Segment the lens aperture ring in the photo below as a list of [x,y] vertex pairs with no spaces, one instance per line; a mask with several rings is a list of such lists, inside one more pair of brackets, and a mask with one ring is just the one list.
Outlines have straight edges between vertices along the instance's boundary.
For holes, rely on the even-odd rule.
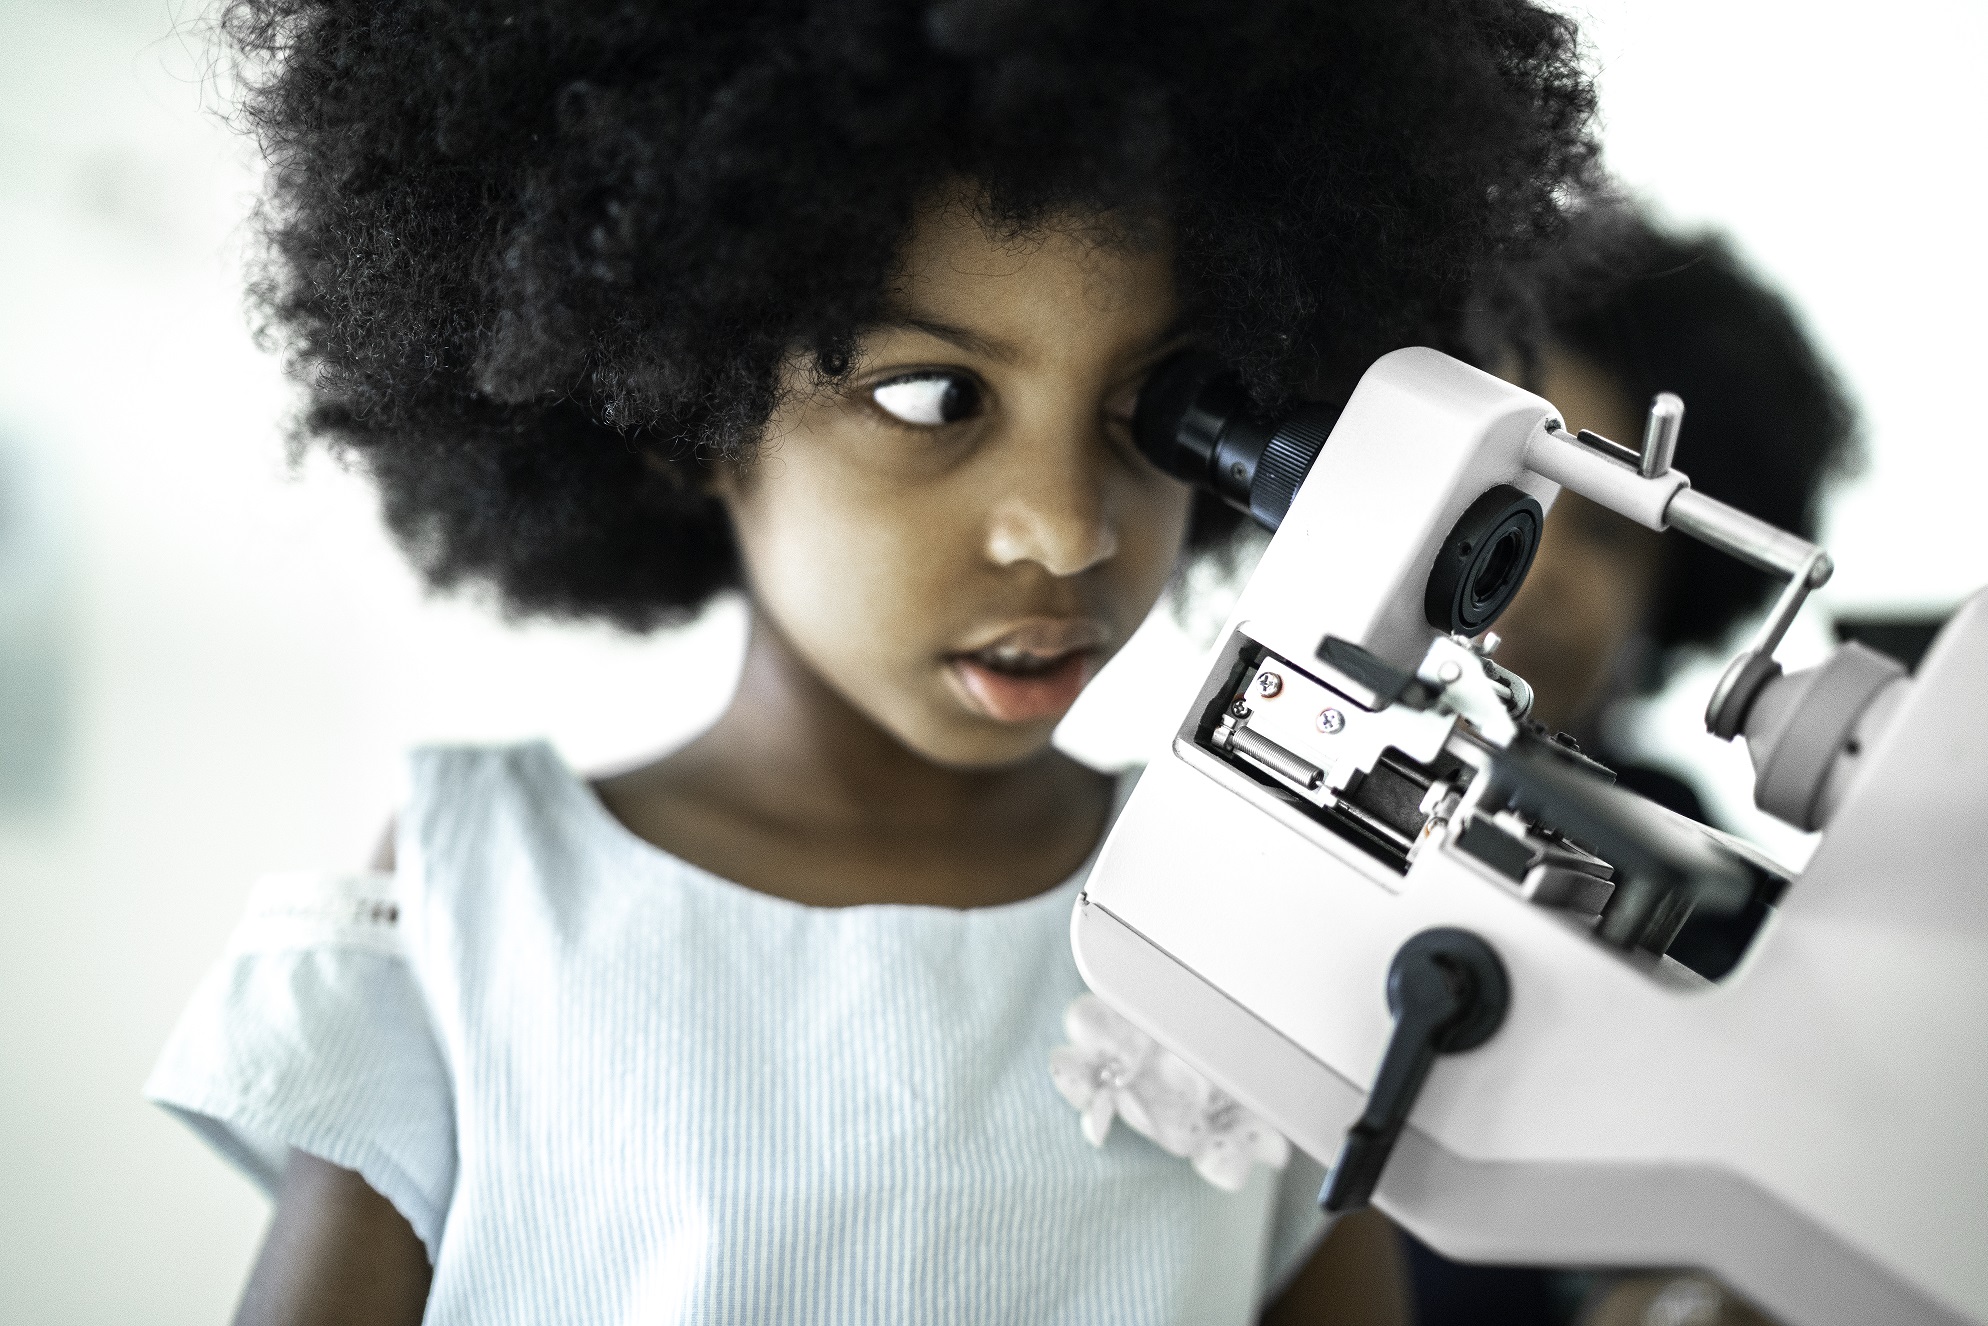
[[1338,418],[1338,410],[1322,405],[1309,407],[1280,426],[1267,443],[1255,471],[1249,493],[1250,514],[1258,523],[1272,532],[1278,528]]

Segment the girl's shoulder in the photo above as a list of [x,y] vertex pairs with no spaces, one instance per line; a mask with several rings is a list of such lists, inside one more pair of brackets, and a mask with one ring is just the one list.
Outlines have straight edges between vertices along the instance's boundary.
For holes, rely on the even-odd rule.
[[410,956],[409,933],[414,914],[396,876],[372,871],[323,872],[295,871],[257,879],[220,957],[211,964],[183,1009],[144,1087],[144,1096],[175,1114],[268,1194],[275,1196],[292,1150],[304,1152],[359,1174],[404,1216],[434,1257],[455,1178],[454,1089],[447,1056]]
[[278,872],[255,881],[234,930],[182,1013],[145,1087],[146,1096],[174,1113],[272,1195],[293,1149],[360,1174],[406,1218],[434,1257],[455,1184],[459,1059],[479,1028],[462,1017],[502,976],[506,957],[561,928],[544,903],[583,871],[573,869],[579,846],[601,835],[588,819],[587,792],[544,742],[500,746],[430,746],[411,752],[406,800],[375,869]]
[[595,899],[600,890],[625,884],[632,875],[663,876],[682,874],[682,864],[635,838],[613,818],[589,784],[573,771],[549,742],[538,740],[502,745],[432,745],[415,748],[408,756],[407,793],[393,831],[393,871],[399,890],[420,917],[452,916],[458,925],[491,908],[542,914],[549,899],[563,910]]
[[584,832],[586,807],[579,803],[592,794],[574,777],[549,742],[538,740],[496,745],[443,744],[418,746],[407,754],[406,797],[396,821],[394,856],[397,864],[410,860],[424,866],[459,855],[521,848],[534,839]]

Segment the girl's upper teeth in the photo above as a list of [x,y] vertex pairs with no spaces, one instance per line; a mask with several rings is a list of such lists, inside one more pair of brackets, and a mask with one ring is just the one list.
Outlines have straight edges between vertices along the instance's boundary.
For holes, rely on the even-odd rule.
[[1045,653],[1012,645],[994,645],[976,652],[973,656],[986,665],[997,669],[1020,672],[1029,672],[1044,669],[1059,660],[1064,655]]

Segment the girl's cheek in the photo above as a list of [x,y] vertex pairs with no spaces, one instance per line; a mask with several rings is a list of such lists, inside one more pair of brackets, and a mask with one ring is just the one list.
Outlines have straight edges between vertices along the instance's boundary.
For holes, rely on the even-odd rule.
[[921,641],[933,621],[946,621],[948,606],[957,606],[972,566],[972,545],[957,496],[934,492],[930,486],[889,481],[864,467],[835,463],[834,453],[807,455],[801,446],[789,445],[735,509],[735,520],[755,595],[791,634],[809,636],[817,649],[864,653],[892,649],[894,641]]
[[1162,582],[1171,576],[1174,566],[1184,553],[1194,494],[1187,486],[1165,477],[1140,475],[1135,481],[1138,485],[1137,496],[1125,504],[1135,527],[1124,532],[1132,537],[1121,538],[1121,544],[1142,562],[1146,578],[1156,574]]

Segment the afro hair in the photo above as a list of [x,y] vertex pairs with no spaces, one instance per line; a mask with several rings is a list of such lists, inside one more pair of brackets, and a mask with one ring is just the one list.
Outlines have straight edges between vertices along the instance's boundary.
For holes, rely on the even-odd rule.
[[[740,576],[727,519],[708,489],[710,466],[746,455],[778,401],[782,366],[799,351],[834,376],[881,304],[915,209],[947,186],[971,180],[990,222],[1021,230],[1065,214],[1161,226],[1173,237],[1181,295],[1204,345],[1233,362],[1264,403],[1342,390],[1377,354],[1409,342],[1447,343],[1481,274],[1555,232],[1565,203],[1593,181],[1593,93],[1570,21],[1524,0],[980,0],[232,0],[221,21],[245,71],[241,107],[269,162],[265,264],[251,295],[307,390],[299,434],[353,460],[379,484],[387,523],[434,586],[485,585],[513,612],[603,618],[635,630],[683,618]],[[1219,543],[1235,519],[1204,500],[1189,542]]]

